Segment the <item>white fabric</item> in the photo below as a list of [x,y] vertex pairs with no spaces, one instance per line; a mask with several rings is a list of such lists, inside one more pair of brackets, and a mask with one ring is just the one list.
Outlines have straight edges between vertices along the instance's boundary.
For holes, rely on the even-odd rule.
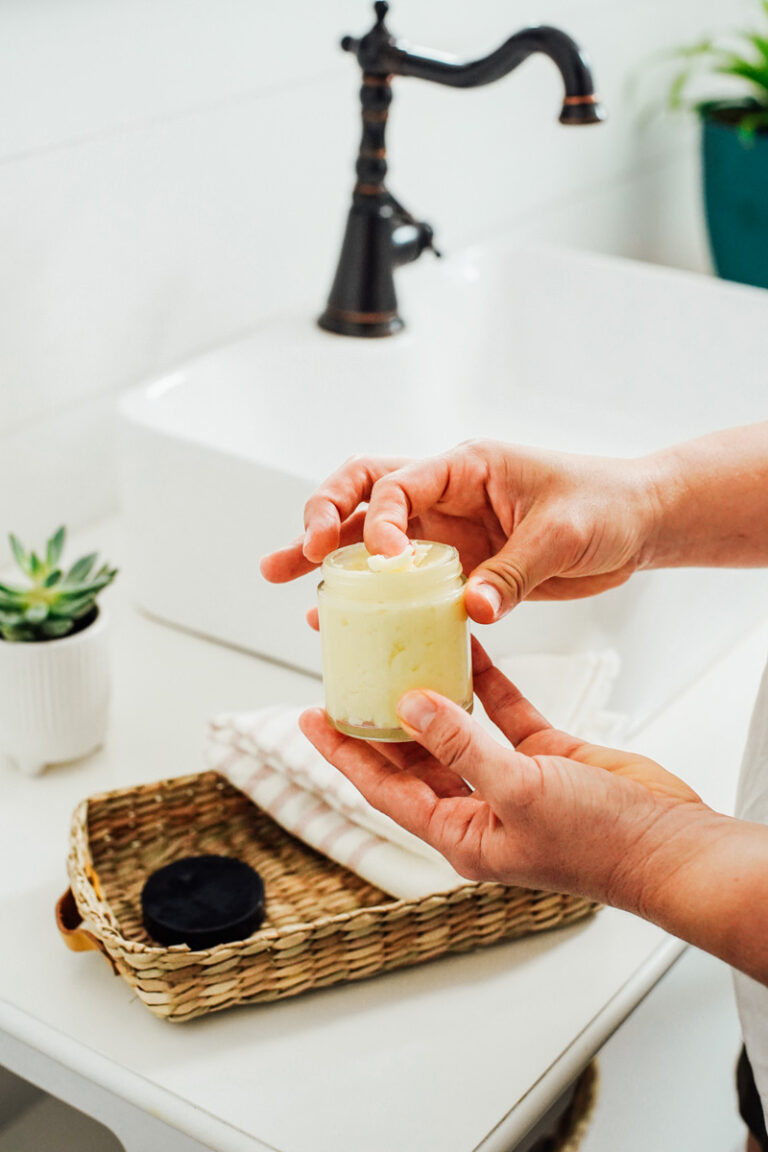
[[[739,818],[768,825],[768,665],[764,673],[754,710],[743,761],[737,799],[736,814]],[[768,988],[741,973],[734,972],[736,996],[745,1044],[768,1123]]]
[[620,661],[617,652],[609,650],[561,655],[526,655],[499,659],[497,664],[548,721],[556,727],[595,743],[609,745],[619,743],[625,734],[628,718],[623,714],[606,710],[620,669]]
[[[466,883],[439,853],[371,807],[349,781],[321,757],[298,728],[299,709],[273,707],[247,713],[218,715],[210,724],[204,751],[208,767],[220,772],[291,833],[396,898],[413,899],[456,889]],[[541,711],[559,725],[593,740],[604,717],[602,710],[619,668],[615,652],[577,656],[526,656],[505,662],[520,688],[546,697]]]

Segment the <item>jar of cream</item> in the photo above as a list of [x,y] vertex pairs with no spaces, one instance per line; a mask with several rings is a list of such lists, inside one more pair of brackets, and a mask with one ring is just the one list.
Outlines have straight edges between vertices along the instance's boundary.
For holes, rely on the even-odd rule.
[[456,548],[438,543],[416,541],[398,557],[371,556],[362,543],[341,548],[328,555],[321,566],[323,579],[318,589],[318,600],[326,710],[335,727],[348,735],[373,740],[400,741],[412,739],[400,726],[395,709],[401,696],[411,689],[433,689],[471,712],[473,698],[468,620],[463,601],[463,586],[465,582]]

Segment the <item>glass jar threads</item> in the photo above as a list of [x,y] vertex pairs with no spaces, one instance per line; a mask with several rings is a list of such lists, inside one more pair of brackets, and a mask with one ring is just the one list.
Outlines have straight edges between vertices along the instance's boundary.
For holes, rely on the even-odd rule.
[[416,541],[398,557],[371,556],[362,543],[340,548],[324,558],[318,596],[326,711],[336,728],[349,735],[372,740],[401,741],[411,737],[400,727],[395,708],[402,694],[416,688],[435,690],[470,711],[472,707],[472,686],[468,620],[463,601],[464,578],[456,549],[445,544]]

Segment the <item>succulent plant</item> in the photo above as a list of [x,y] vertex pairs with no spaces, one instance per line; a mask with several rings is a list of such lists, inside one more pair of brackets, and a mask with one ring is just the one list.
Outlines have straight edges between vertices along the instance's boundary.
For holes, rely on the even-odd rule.
[[0,582],[0,637],[7,641],[43,641],[63,637],[84,627],[95,613],[97,596],[115,577],[117,570],[104,563],[97,569],[98,556],[95,552],[81,557],[65,572],[59,565],[65,542],[66,530],[62,525],[47,542],[43,559],[33,551],[27,552],[16,536],[10,533],[9,539],[17,565],[30,582],[23,587]]

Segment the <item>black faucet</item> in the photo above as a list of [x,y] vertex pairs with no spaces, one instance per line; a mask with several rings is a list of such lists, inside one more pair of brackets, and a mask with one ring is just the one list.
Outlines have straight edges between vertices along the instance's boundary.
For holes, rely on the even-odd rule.
[[517,33],[485,57],[462,64],[401,46],[390,34],[385,22],[389,4],[381,0],[374,5],[377,20],[371,31],[359,40],[348,36],[340,42],[343,49],[355,54],[363,72],[361,98],[363,131],[356,167],[357,177],[338,266],[325,311],[318,321],[321,328],[337,334],[368,337],[392,335],[403,328],[394,291],[393,268],[417,259],[426,248],[435,249],[431,225],[415,220],[386,189],[385,129],[392,96],[390,81],[393,75],[416,77],[455,87],[466,88],[488,84],[506,75],[535,52],[551,57],[562,75],[565,95],[559,119],[565,125],[595,124],[606,118],[595,91],[589,65],[579,46],[561,30],[546,26],[529,27]]

